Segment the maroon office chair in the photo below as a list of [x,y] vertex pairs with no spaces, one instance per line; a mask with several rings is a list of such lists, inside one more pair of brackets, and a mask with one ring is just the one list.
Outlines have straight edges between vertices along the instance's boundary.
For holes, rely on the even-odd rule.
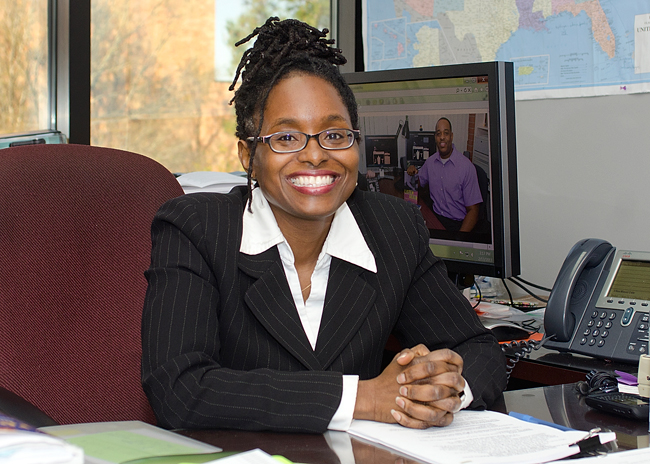
[[141,316],[146,284],[143,273],[149,267],[151,246],[150,227],[153,216],[162,203],[184,193],[172,173],[152,159],[130,152],[92,146],[51,144],[0,149],[0,368],[0,386],[31,403],[60,424],[122,420],[142,420],[154,424],[155,418],[140,384]]

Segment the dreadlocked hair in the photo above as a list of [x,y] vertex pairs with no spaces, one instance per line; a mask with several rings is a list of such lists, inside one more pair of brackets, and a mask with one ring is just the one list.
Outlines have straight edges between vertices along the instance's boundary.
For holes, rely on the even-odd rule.
[[[340,49],[331,46],[336,41],[325,39],[329,29],[319,30],[303,22],[293,19],[280,21],[278,17],[270,17],[262,26],[255,28],[253,32],[234,45],[239,46],[257,36],[253,47],[245,51],[237,68],[234,79],[228,90],[234,90],[240,75],[241,83],[230,103],[235,105],[237,125],[235,135],[249,144],[250,156],[247,172],[248,198],[248,208],[251,212],[253,182],[252,173],[257,141],[263,125],[263,116],[268,95],[275,85],[290,74],[309,74],[323,79],[335,87],[348,111],[354,130],[359,128],[357,105],[352,91],[340,73],[337,66],[347,62]],[[247,141],[247,137],[254,137],[253,142]]]

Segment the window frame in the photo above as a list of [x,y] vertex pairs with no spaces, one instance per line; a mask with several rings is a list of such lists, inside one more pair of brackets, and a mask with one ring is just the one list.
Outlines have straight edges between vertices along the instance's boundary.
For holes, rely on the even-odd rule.
[[332,37],[335,38],[337,46],[341,49],[343,54],[347,58],[347,63],[340,68],[342,72],[357,72],[364,71],[362,16],[362,0],[332,0]]
[[69,143],[90,145],[90,98],[91,94],[90,73],[90,40],[91,6],[89,0],[49,0],[53,5],[50,11],[53,18],[54,29],[52,33],[55,37],[53,67],[50,71],[51,77],[55,82],[51,84],[55,91],[50,91],[51,108],[56,108],[51,118],[53,123],[52,129],[59,130],[67,136]]
[[[90,79],[91,75],[91,37],[91,5],[89,0],[48,0],[49,17],[48,21],[49,33],[49,69],[50,129],[60,131],[68,137],[69,143],[90,145],[91,99]],[[363,44],[361,38],[361,12],[362,0],[331,0],[332,36],[347,58],[349,62],[340,69],[344,72],[363,71]]]

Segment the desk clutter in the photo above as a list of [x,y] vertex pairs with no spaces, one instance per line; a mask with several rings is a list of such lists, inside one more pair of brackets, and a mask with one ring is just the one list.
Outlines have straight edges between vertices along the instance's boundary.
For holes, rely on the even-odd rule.
[[[586,429],[598,428],[616,433],[616,441],[609,444],[603,449],[594,450],[592,455],[597,454],[600,462],[632,463],[649,462],[650,452],[650,438],[647,421],[639,421],[590,407],[585,401],[588,396],[582,395],[578,390],[578,385],[575,383],[504,392],[506,410],[512,415],[527,416],[533,422],[561,428]],[[621,373],[618,377],[620,391],[634,393],[636,387],[622,382],[633,383],[626,373]],[[604,376],[592,376],[592,387],[609,385],[610,381],[603,381]],[[592,458],[582,457],[576,461],[572,458],[570,462],[593,462]]]
[[81,448],[67,443],[63,440],[39,431],[30,425],[5,415],[0,414],[0,463],[5,464],[84,464],[84,454]]
[[[347,432],[330,432],[345,438],[351,447],[351,440],[358,439],[384,447],[399,455],[411,457],[417,462],[435,464],[536,464],[572,457],[571,462],[591,462],[582,457],[600,454],[599,461],[631,464],[648,462],[650,451],[647,442],[644,448],[607,454],[602,453],[618,449],[616,434],[599,428],[581,430],[512,411],[508,415],[501,412],[463,410],[456,414],[453,423],[446,427],[434,427],[424,430],[406,428],[399,425],[355,420]],[[0,464],[193,464],[198,463],[259,464],[292,463],[281,455],[271,455],[249,443],[254,450],[247,449],[224,451],[220,448],[180,434],[138,421],[105,422],[43,427],[37,429],[6,416],[0,416]],[[338,439],[327,442],[337,456],[345,456],[337,446],[343,443]],[[374,461],[358,460],[354,457],[351,462],[361,464]],[[301,433],[294,437],[296,443],[301,443]]]
[[[118,421],[116,422],[103,422],[42,427],[38,429],[85,451],[85,464],[111,464],[162,463],[157,458],[168,456],[183,456],[183,462],[205,462],[223,456],[221,449],[152,425],[139,421]],[[201,459],[206,458],[210,459],[195,461],[187,461],[191,455],[201,455]]]
[[543,331],[544,310],[543,308],[531,311],[525,312],[511,306],[483,301],[469,300],[475,311],[485,326],[491,329],[500,341],[505,341],[527,339],[532,335]]
[[234,187],[238,185],[246,185],[248,181],[244,172],[236,173],[231,173],[208,171],[197,171],[178,175],[177,180],[186,194],[200,192],[205,192],[228,193]]
[[0,464],[181,464],[210,463],[217,461],[224,464],[245,464],[249,463],[264,464],[292,463],[281,456],[272,456],[260,449],[241,452],[223,451],[219,448],[143,422],[135,421],[104,422],[42,427],[37,429],[28,424],[7,416],[0,414]]

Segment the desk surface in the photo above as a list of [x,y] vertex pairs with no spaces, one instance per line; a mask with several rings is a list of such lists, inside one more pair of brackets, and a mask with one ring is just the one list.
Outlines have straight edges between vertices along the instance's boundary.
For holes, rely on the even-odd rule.
[[504,392],[505,407],[508,412],[512,411],[531,415],[537,418],[579,430],[589,430],[596,427],[616,432],[619,449],[636,449],[650,446],[649,439],[648,422],[635,421],[595,410],[586,405],[584,397],[575,388],[575,384],[567,384]]
[[[637,422],[596,411],[585,405],[584,400],[572,384],[541,387],[523,390],[510,391],[504,392],[504,401],[494,408],[502,412],[515,411],[576,429],[587,430],[598,427],[616,432],[619,449],[633,449],[649,446],[648,422]],[[336,464],[340,462],[336,454],[328,445],[323,435],[295,434],[214,430],[202,430],[198,431],[182,431],[185,435],[222,448],[226,451],[244,451],[258,447],[271,454],[280,454],[295,462],[305,463]],[[401,456],[385,449],[377,447],[352,439],[355,463],[360,464],[372,463],[377,464],[388,463],[393,464]],[[417,463],[417,460],[405,459],[404,463]]]
[[572,353],[562,353],[542,347],[529,353],[516,364],[511,375],[511,381],[507,389],[513,390],[521,386],[526,387],[567,384],[585,380],[586,374],[593,370],[613,372],[617,370],[636,374],[637,366],[622,363],[618,363]]

